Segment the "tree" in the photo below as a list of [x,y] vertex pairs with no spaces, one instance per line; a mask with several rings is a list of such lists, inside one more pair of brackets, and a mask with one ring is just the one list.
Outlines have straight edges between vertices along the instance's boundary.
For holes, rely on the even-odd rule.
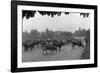
[[34,39],[38,39],[40,37],[40,33],[36,30],[34,29],[33,31],[32,29],[30,33],[31,37],[30,38]]
[[42,32],[41,37],[42,39],[46,39],[46,36],[44,32]]
[[26,17],[28,20],[30,17],[34,17],[36,12],[37,11],[27,10],[23,10],[22,13],[22,18]]
[[25,41],[23,40],[28,40],[29,33],[26,31],[24,32],[22,32],[22,40]]

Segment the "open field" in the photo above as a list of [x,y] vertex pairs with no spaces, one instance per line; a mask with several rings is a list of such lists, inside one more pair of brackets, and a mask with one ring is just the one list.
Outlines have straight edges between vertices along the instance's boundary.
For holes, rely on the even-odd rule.
[[[74,48],[73,49],[71,44],[68,45],[66,45],[61,48],[61,51],[56,51],[58,52],[55,51],[54,53],[45,55],[46,54],[42,54],[42,50],[39,46],[38,48],[36,47],[31,51],[27,51],[26,53],[23,49],[22,53],[23,51],[22,56],[22,61],[25,62],[29,62],[42,61],[49,61],[62,60],[78,60],[83,58],[81,57],[84,57],[85,60],[85,56],[82,55],[85,55],[84,51],[85,53],[86,49],[87,48],[78,48],[77,46]],[[86,53],[88,53],[87,51]]]

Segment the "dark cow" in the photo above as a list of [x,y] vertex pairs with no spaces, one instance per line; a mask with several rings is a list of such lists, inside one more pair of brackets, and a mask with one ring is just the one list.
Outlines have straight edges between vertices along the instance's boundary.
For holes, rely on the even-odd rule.
[[43,50],[42,53],[43,55],[45,51],[46,54],[48,54],[48,50],[50,54],[55,51],[57,51],[57,47],[53,45],[45,45]]
[[75,46],[82,47],[83,49],[84,46],[81,41],[72,41],[72,45],[73,49]]
[[[73,48],[76,46],[80,47],[79,48],[83,47],[81,48],[85,47],[84,43],[82,43],[83,40],[71,39],[69,40],[67,40],[68,45],[70,43],[71,43]],[[84,39],[85,43],[87,42],[85,41]]]
[[37,45],[41,42],[38,40],[27,40],[23,42],[24,50],[27,51],[29,50],[27,49],[34,50],[32,49],[36,46],[35,45],[39,46]]
[[56,49],[58,48],[59,50],[60,52],[61,51],[61,47],[66,44],[64,43],[66,42],[64,42],[61,40],[57,41],[59,40],[51,39],[47,40],[49,39],[45,40],[41,40],[40,45],[41,43],[42,54],[46,53],[47,55],[49,53],[50,54],[54,52],[55,52],[59,51]]
[[48,54],[48,50],[50,54],[55,51],[57,51],[57,47],[54,45],[52,40],[41,40],[41,42],[42,54],[46,53],[47,54]]
[[60,51],[61,51],[61,47],[66,44],[64,43],[66,42],[61,41],[63,40],[59,41],[55,40],[53,41],[53,45],[55,45],[59,50]]
[[[31,51],[34,46],[32,43],[33,43],[31,39],[31,41],[27,40],[23,42],[24,50],[27,51],[28,51],[29,48]],[[27,43],[27,41],[28,41],[28,42]]]

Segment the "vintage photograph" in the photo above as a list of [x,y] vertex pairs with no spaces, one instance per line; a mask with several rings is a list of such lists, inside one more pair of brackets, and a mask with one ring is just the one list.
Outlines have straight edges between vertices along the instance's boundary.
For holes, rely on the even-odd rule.
[[73,4],[55,3],[43,2],[23,1],[12,1],[11,4],[11,72],[16,72],[35,71],[51,70],[66,69],[83,68],[96,67],[97,67],[97,6],[95,5],[89,5]]
[[34,62],[49,61],[53,61],[70,60],[81,60],[90,59],[90,49],[91,51],[90,44],[90,34],[91,28],[90,30],[91,20],[91,13],[83,12],[76,12],[70,11],[65,12],[63,11],[51,11],[33,10],[22,10],[22,62]]

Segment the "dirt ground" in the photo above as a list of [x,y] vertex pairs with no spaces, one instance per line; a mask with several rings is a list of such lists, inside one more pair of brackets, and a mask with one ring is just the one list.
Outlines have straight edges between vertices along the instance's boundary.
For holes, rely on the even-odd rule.
[[71,44],[67,45],[66,45],[61,48],[61,51],[53,52],[55,53],[44,55],[46,54],[42,54],[42,51],[40,47],[38,48],[35,47],[32,51],[25,52],[23,49],[22,53],[22,62],[33,62],[37,61],[35,62],[40,61],[49,61],[62,60],[76,60],[81,59],[81,57],[83,53],[84,48],[78,48],[77,46],[73,49],[71,45]]

